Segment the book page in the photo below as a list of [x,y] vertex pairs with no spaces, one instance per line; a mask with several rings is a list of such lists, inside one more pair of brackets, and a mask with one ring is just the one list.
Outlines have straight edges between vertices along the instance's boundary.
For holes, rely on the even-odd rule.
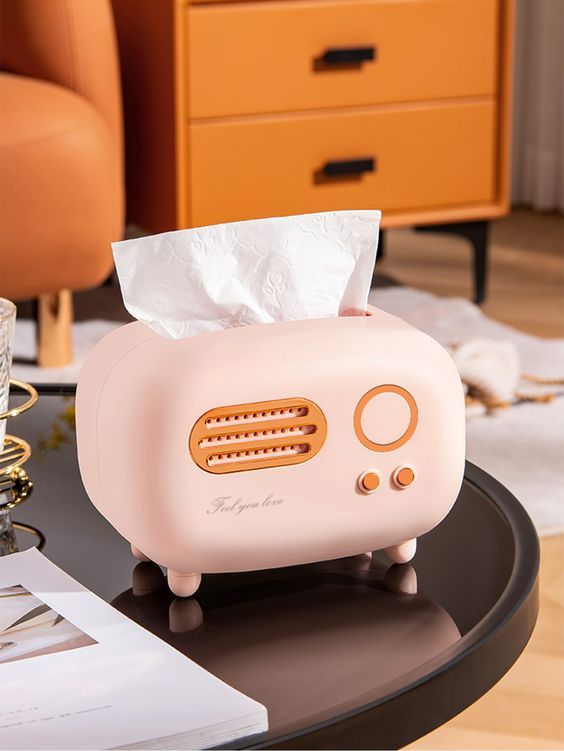
[[70,577],[33,548],[27,551],[0,558],[0,747],[8,749],[107,749],[180,734],[189,734],[194,747],[203,748],[240,736],[267,730],[267,715],[264,707],[216,678],[170,646],[124,616]]

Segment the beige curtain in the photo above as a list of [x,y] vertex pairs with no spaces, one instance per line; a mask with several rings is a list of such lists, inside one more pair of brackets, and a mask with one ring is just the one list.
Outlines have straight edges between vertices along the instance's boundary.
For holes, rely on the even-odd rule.
[[512,160],[512,204],[527,204],[538,210],[564,210],[564,0],[517,0],[516,43]]

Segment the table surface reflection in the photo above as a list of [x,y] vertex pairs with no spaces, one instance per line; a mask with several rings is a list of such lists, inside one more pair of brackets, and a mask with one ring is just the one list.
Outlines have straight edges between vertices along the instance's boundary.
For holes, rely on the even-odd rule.
[[[44,393],[35,407],[8,427],[32,444],[33,455],[26,466],[35,487],[31,498],[13,510],[13,520],[37,527],[46,537],[44,553],[71,575],[127,615],[230,684],[268,706],[270,733],[247,742],[254,747],[303,748],[367,748],[398,747],[437,727],[488,690],[518,657],[534,626],[537,609],[538,540],[527,514],[507,490],[479,469],[468,465],[460,497],[445,521],[421,539],[412,565],[391,566],[383,554],[246,574],[207,574],[195,598],[180,600],[171,595],[159,566],[134,561],[127,543],[91,505],[82,486],[77,465],[74,426],[74,397],[70,394]],[[33,544],[32,536],[18,532],[21,549]]]

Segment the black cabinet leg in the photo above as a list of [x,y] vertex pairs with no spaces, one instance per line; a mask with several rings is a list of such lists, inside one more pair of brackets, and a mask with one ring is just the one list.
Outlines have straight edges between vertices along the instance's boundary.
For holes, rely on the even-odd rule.
[[475,223],[475,228],[469,239],[473,246],[474,252],[474,269],[475,291],[474,301],[478,304],[482,303],[486,295],[486,289],[488,266],[487,250],[488,246],[489,222],[484,221]]
[[386,235],[385,230],[379,230],[379,236],[377,249],[376,264],[385,257],[386,241]]
[[418,226],[413,229],[419,232],[449,234],[461,236],[468,240],[472,246],[474,254],[474,300],[478,305],[486,298],[488,263],[487,257],[489,221],[477,221],[475,222],[464,222],[440,225]]

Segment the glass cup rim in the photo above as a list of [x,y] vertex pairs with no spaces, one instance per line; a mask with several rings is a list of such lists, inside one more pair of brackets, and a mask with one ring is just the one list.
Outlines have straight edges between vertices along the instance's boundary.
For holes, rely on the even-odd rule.
[[[0,322],[7,320],[16,315],[16,305],[10,300],[6,298],[0,297]],[[5,306],[6,310],[2,310]]]

